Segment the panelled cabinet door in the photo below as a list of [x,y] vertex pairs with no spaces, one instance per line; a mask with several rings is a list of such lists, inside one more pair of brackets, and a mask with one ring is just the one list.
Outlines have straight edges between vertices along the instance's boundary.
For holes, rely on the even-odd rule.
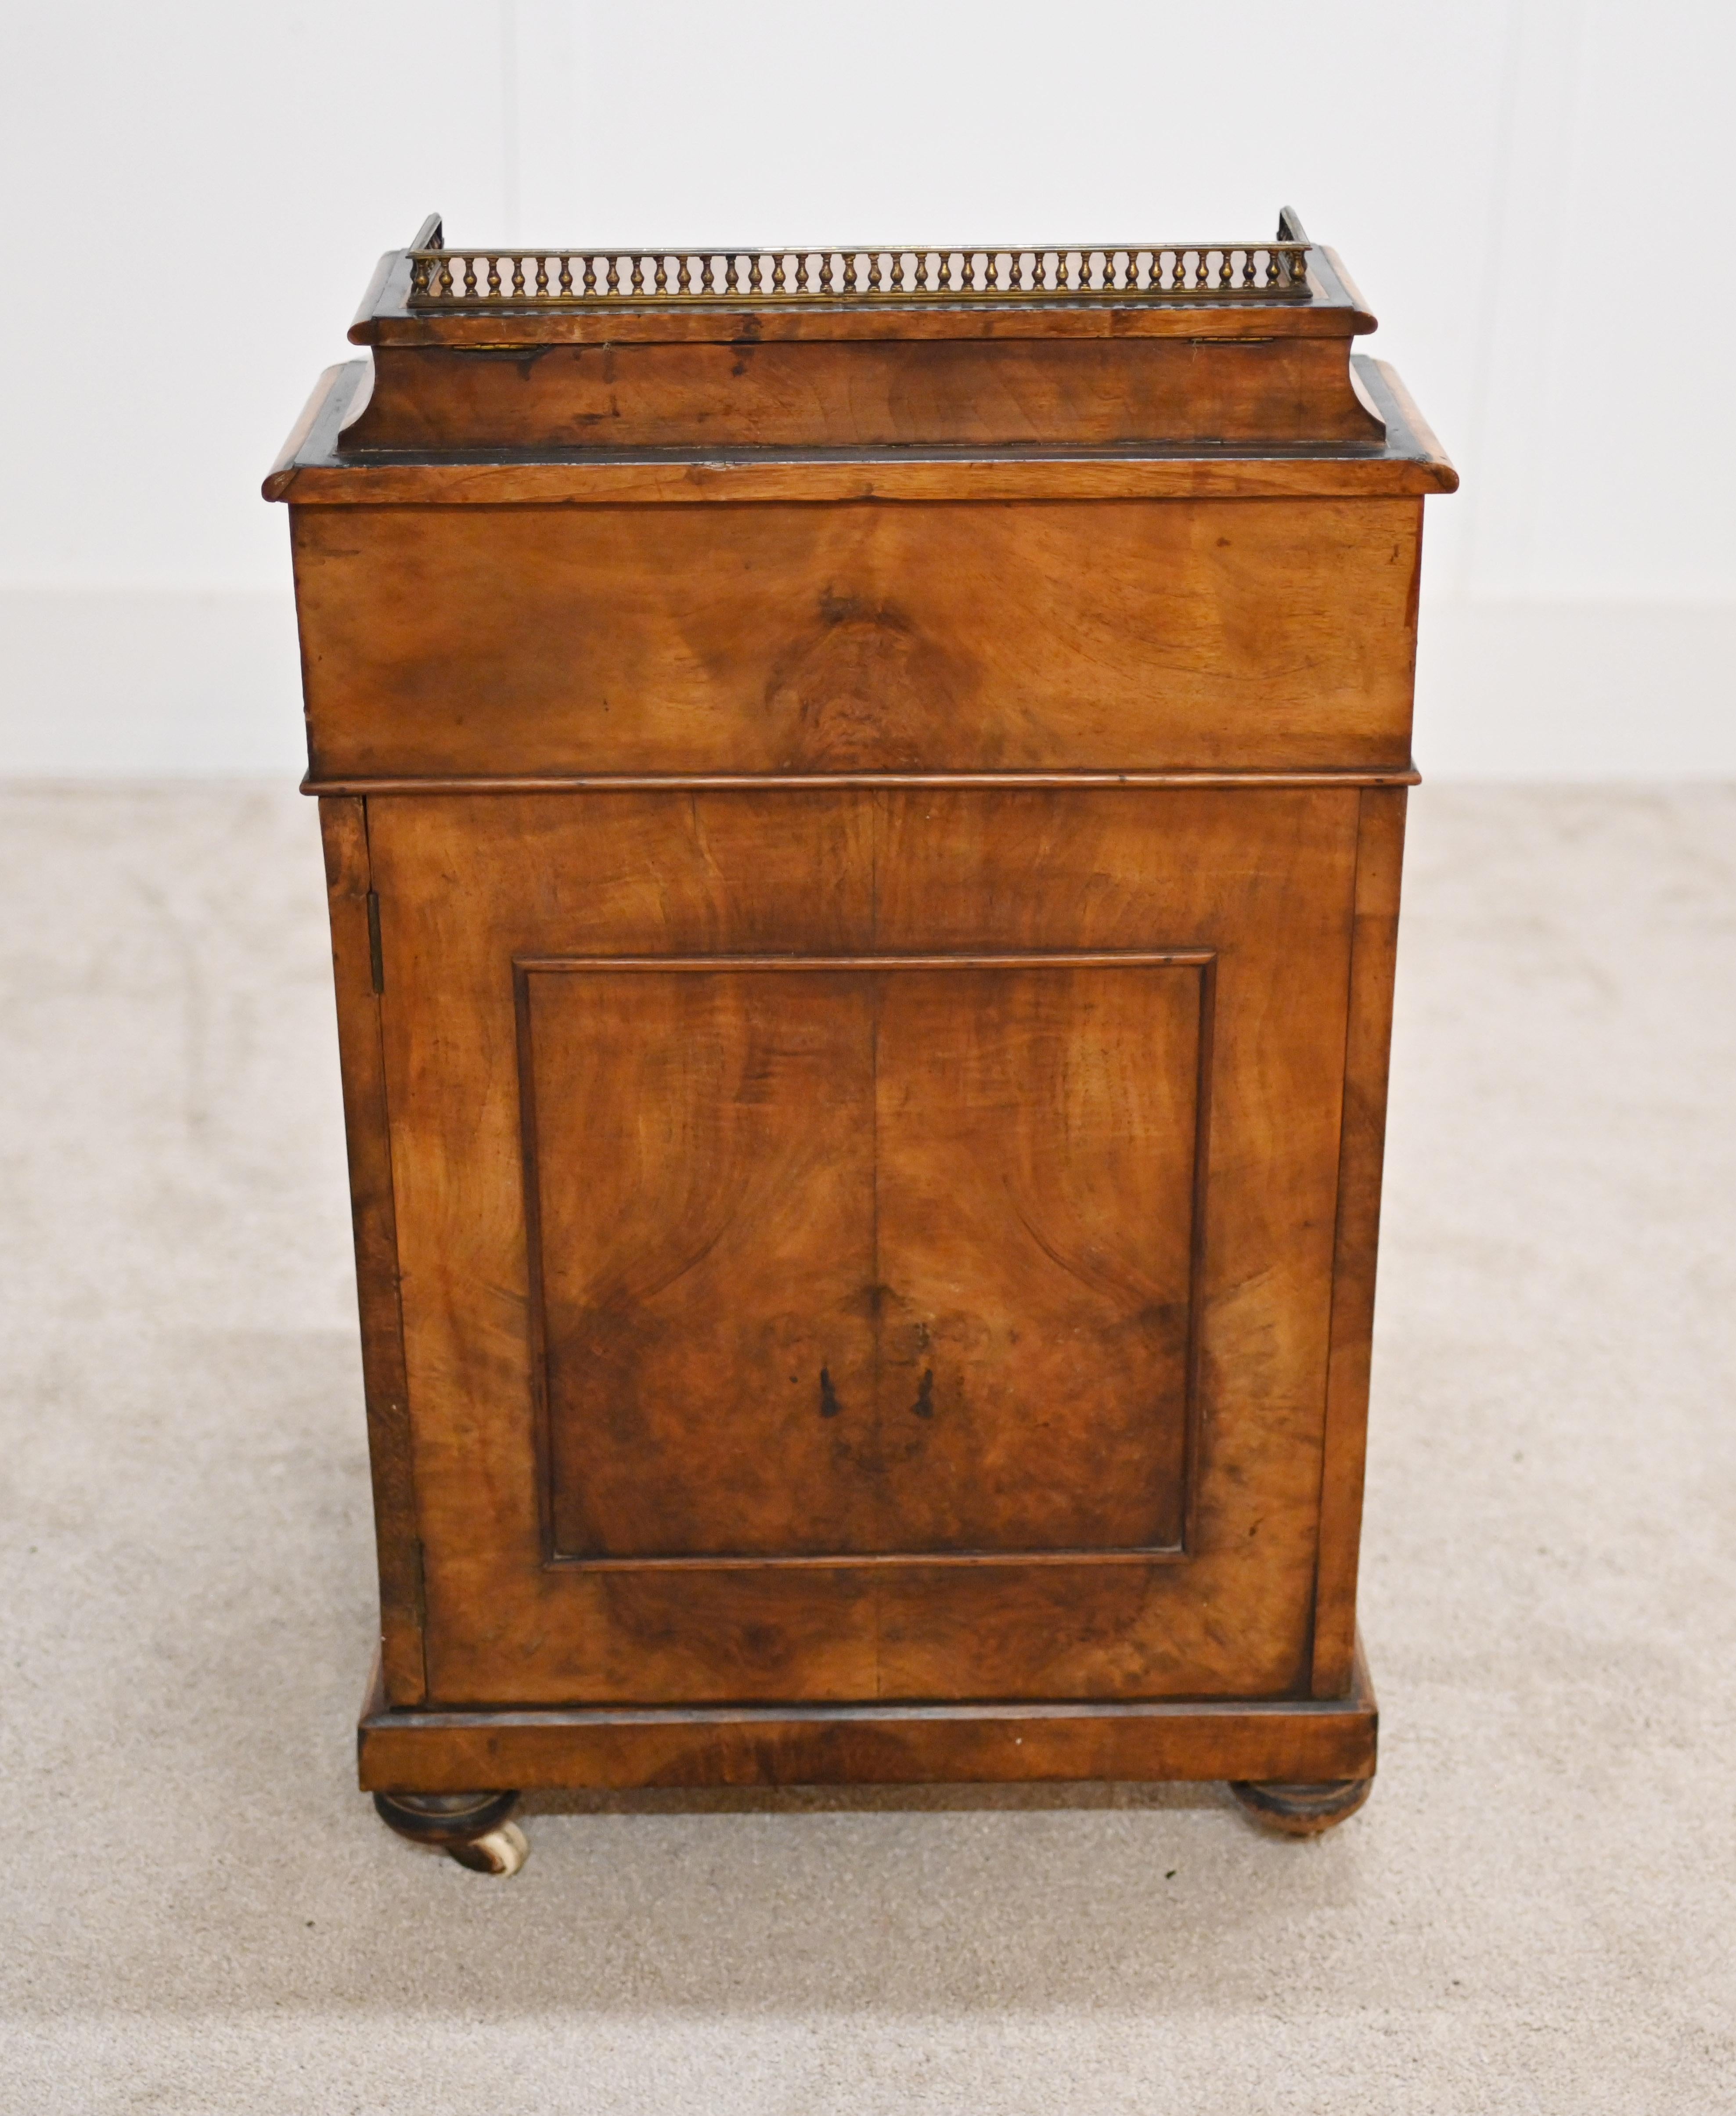
[[1303,1682],[1312,1591],[1356,812],[1354,792],[837,790],[373,798],[370,808],[408,1364],[434,1696],[453,1704],[1284,1694]]

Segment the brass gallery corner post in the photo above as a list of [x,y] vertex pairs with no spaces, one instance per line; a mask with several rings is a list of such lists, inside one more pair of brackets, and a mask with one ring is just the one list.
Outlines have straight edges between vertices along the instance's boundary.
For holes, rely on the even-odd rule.
[[326,844],[381,1585],[380,1656],[361,1724],[361,1778],[394,1826],[497,1871],[523,1859],[511,1801],[526,1787],[1042,1778],[1226,1778],[1263,1820],[1307,1833],[1360,1806],[1375,1769],[1375,1702],[1356,1645],[1355,1597],[1391,991],[1410,735],[1421,500],[1456,481],[1392,370],[1350,350],[1374,323],[1338,262],[1287,213],[1269,242],[639,253],[451,248],[436,220],[384,261],[351,334],[372,356],[327,372],[265,488],[290,506],[311,752]]

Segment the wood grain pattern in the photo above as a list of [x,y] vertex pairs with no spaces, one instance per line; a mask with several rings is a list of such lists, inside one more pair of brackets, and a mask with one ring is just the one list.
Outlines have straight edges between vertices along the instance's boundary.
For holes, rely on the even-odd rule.
[[353,799],[325,799],[320,804],[334,964],[380,1596],[381,1660],[387,1699],[393,1705],[420,1703],[426,1695],[421,1542],[413,1484],[409,1410],[398,1293],[397,1240],[378,997],[375,990],[369,909],[371,881],[365,803]]
[[[433,1694],[450,1703],[680,1699],[1278,1695],[1306,1681],[1357,802],[1356,791],[1241,793],[845,791],[376,798],[369,803],[387,972],[386,1032],[417,1454],[428,1550]],[[554,955],[1063,952],[1072,950],[1213,950],[1218,963],[1200,1322],[1197,1553],[1185,1562],[1052,1556],[1043,1563],[587,1571],[544,1566],[518,1100],[513,959]],[[1241,1613],[1232,1629],[1214,1613],[1229,1596]]]
[[543,1342],[554,1550],[577,1559],[944,1555],[1179,1548],[1184,1508],[1209,1017],[1209,956],[554,959],[518,964],[521,1061],[537,1337]]
[[358,1730],[360,1778],[364,1789],[462,1793],[481,1788],[771,1787],[822,1784],[1100,1780],[1129,1782],[1225,1778],[1266,1782],[1289,1772],[1317,1780],[1369,1778],[1377,1765],[1378,1708],[1360,1655],[1350,1694],[1329,1704],[1305,1700],[1066,1704],[1015,1704],[842,1707],[451,1711],[388,1709],[376,1683],[365,1704]]
[[1379,447],[1385,430],[1352,388],[1346,339],[1292,338],[1236,342],[1180,339],[805,342],[544,346],[528,355],[517,347],[379,351],[372,397],[345,441],[349,449],[703,448],[722,437],[731,448],[1144,445],[1209,440],[1230,444],[1345,443]]
[[578,1559],[743,1554],[763,1559],[876,1548],[875,1491],[851,1460],[873,1424],[875,1319],[864,1297],[874,1285],[873,980],[859,972],[734,970],[713,964],[645,974],[555,961],[519,968],[529,1190],[536,1202],[536,1277],[543,1332],[552,1551]]
[[421,777],[389,775],[334,779],[304,777],[302,791],[317,795],[415,794],[746,791],[845,788],[1005,790],[1023,787],[1059,789],[1153,788],[1245,789],[1323,787],[1406,786],[1419,783],[1420,775],[1414,767],[1398,769],[1063,771],[767,773],[463,775]]
[[295,545],[313,770],[322,778],[398,773],[754,771],[1409,767],[1416,501],[859,507],[296,509]]
[[1316,1594],[1312,1686],[1317,1697],[1340,1696],[1351,1680],[1356,1646],[1356,1608],[1392,1017],[1406,802],[1403,789],[1370,790],[1361,795],[1346,1060],[1327,1419],[1320,1501],[1320,1553]]
[[1196,1305],[1200,1177],[1208,1148],[1211,960],[1055,958],[881,977],[876,1051],[877,1447],[868,1466],[880,1486],[883,1543],[914,1551],[1103,1552],[1180,1547],[1184,1524]]
[[743,453],[589,454],[554,460],[362,458],[287,464],[265,481],[265,497],[306,507],[784,504],[825,505],[876,501],[909,504],[1207,499],[1396,499],[1455,490],[1458,480],[1450,464],[1407,447],[1337,458],[1316,452],[1109,452],[995,457],[963,450],[947,456],[901,454],[788,457]]
[[715,444],[703,450],[555,449],[487,457],[468,448],[426,455],[353,453],[348,445],[370,399],[372,376],[367,362],[350,362],[328,370],[262,487],[265,498],[304,505],[680,504],[777,502],[821,504],[873,499],[900,502],[1398,497],[1456,490],[1457,475],[1395,371],[1386,363],[1358,356],[1349,363],[1356,389],[1387,430],[1384,445],[1349,449],[1305,443],[1282,448],[1208,442],[1118,448],[1040,446],[993,451],[985,448],[771,450]]

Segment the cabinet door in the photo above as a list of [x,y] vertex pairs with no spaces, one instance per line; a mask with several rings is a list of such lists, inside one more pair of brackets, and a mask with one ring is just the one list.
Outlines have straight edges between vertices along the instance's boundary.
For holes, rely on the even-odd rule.
[[370,806],[406,1357],[426,1588],[430,1694],[441,1703],[1278,1695],[1303,1681],[1314,1573],[1356,807],[1355,793],[846,789],[372,798]]

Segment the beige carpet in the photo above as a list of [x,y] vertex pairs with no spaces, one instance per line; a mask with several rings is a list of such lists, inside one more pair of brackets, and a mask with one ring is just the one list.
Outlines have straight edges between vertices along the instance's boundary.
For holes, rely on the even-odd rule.
[[526,1873],[490,1883],[389,1837],[352,1785],[350,1731],[369,1648],[371,1558],[331,1017],[312,809],[286,792],[12,790],[2,796],[5,1183],[4,1921],[0,2108],[37,2116],[127,2109],[384,2116],[882,2112],[1376,2113],[1720,2112],[1736,2104],[1736,792],[1424,791],[1414,809],[1366,1552],[1364,1627],[1384,1709],[1383,1774],[1363,1816],[1315,1845],[1256,1837],[1218,1788],[645,1804],[638,1812],[532,1813]]

